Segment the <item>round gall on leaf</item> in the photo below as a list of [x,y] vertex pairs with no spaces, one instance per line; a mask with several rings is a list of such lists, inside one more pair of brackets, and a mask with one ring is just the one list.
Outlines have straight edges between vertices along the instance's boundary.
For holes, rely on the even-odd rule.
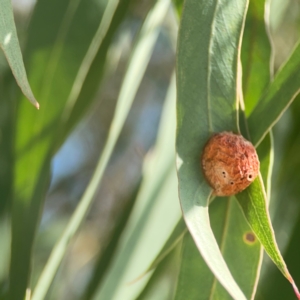
[[219,196],[228,196],[236,194],[242,191],[251,184],[251,183],[257,176],[259,172],[259,163],[258,156],[254,147],[251,143],[241,136],[230,132],[223,132],[214,135],[210,138],[204,148],[201,159],[202,167],[205,177],[210,185],[214,189],[213,194]]

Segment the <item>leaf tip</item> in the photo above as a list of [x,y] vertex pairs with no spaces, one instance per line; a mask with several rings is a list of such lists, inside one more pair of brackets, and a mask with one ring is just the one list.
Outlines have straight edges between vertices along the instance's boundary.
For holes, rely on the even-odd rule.
[[298,288],[293,280],[292,281],[291,283],[297,298],[298,299],[300,299],[300,294]]

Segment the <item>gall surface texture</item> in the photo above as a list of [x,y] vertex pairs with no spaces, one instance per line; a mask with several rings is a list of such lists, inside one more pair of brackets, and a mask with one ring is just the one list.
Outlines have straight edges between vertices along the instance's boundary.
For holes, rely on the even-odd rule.
[[204,148],[201,159],[202,168],[206,179],[213,189],[213,194],[219,196],[228,196],[236,194],[240,192],[250,185],[252,181],[256,178],[259,172],[259,161],[258,156],[254,147],[251,143],[241,136],[230,132],[222,132],[212,136],[208,141]]

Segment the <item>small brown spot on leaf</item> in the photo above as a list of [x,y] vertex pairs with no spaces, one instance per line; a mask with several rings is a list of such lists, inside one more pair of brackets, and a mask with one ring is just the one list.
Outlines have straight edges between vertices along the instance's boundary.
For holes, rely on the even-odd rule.
[[254,244],[256,241],[256,237],[253,232],[248,232],[246,233],[245,233],[243,237],[244,241],[248,244]]

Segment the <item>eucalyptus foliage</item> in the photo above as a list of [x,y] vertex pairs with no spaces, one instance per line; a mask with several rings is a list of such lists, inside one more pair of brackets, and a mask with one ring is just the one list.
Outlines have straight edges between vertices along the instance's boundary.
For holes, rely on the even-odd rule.
[[[72,131],[92,108],[104,78],[111,70],[109,55],[115,48],[114,41],[134,9],[141,9],[137,0],[39,0],[35,5],[26,33],[26,40],[22,57],[10,0],[0,0],[0,44],[11,71],[0,72],[0,196],[0,299],[27,300],[58,299],[59,290],[66,288],[66,280],[58,271],[63,269],[72,244],[83,225],[93,203],[98,186],[104,183],[104,175],[116,149],[122,147],[118,143],[124,124],[135,104],[135,99],[161,33],[167,37],[176,57],[173,74],[170,78],[155,143],[145,157],[141,178],[136,184],[138,188],[119,215],[109,235],[107,245],[98,251],[89,266],[91,272],[84,279],[78,294],[69,299],[160,299],[193,300],[204,299],[299,299],[300,269],[298,246],[300,241],[299,168],[300,141],[299,137],[300,45],[296,44],[285,62],[274,66],[274,45],[270,31],[270,19],[276,24],[284,23],[284,11],[275,15],[277,0],[270,11],[270,1],[254,0],[166,0],[148,1],[135,34],[104,145],[93,174],[67,223],[39,269],[31,268],[39,263],[37,233],[41,227],[40,221],[51,178],[51,162]],[[216,132],[229,131],[241,134],[255,145],[260,161],[260,174],[246,190],[231,197],[215,197],[201,170],[201,153],[208,139]],[[28,103],[25,98],[29,100],[38,110]],[[288,11],[289,3],[283,8]]]

